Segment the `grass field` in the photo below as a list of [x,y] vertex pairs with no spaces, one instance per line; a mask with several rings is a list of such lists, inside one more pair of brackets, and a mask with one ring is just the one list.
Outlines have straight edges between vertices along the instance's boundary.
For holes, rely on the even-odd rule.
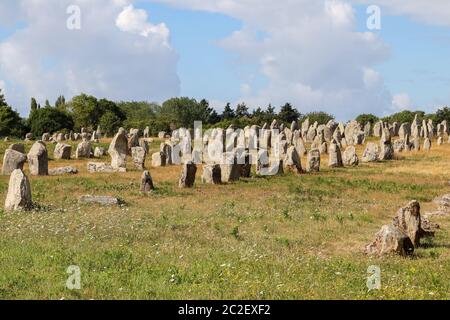
[[[124,174],[88,174],[86,168],[87,160],[50,161],[49,167],[74,166],[81,170],[77,176],[30,177],[33,197],[40,209],[30,213],[6,213],[0,210],[0,298],[5,299],[450,299],[450,217],[433,218],[441,227],[434,240],[429,240],[424,248],[417,249],[414,258],[373,258],[363,255],[363,250],[383,224],[389,223],[397,210],[415,198],[421,202],[423,212],[434,209],[433,198],[450,192],[450,144],[439,146],[434,145],[430,153],[403,153],[397,161],[361,165],[355,168],[327,169],[327,157],[322,158],[322,172],[312,175],[291,175],[247,179],[233,184],[216,186],[204,185],[200,182],[201,168],[197,173],[195,189],[181,190],[177,186],[180,167],[150,168],[150,158],[147,163],[157,188],[152,195],[140,195],[139,190],[141,172],[132,170]],[[103,207],[78,204],[78,197],[87,194],[116,196],[127,203],[121,207]],[[367,268],[372,265],[381,266],[382,290],[369,292],[366,286]],[[81,267],[81,290],[66,289],[67,269],[71,264]],[[5,200],[9,177],[0,177],[0,200]],[[0,142],[1,159],[9,143]],[[151,147],[155,152],[160,146],[156,139]],[[53,145],[48,143],[49,155],[53,155]]]

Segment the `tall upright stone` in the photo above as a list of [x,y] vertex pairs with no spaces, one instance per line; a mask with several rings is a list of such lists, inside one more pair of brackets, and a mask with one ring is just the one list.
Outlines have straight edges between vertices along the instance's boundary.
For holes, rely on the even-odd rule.
[[75,158],[78,159],[87,158],[91,158],[93,154],[91,142],[85,139],[83,139],[83,141],[78,144],[75,153]]
[[30,173],[35,176],[44,176],[48,175],[48,154],[46,146],[42,141],[38,141],[34,143],[27,156],[28,160]]
[[126,164],[128,148],[128,142],[126,132],[124,128],[120,128],[118,132],[110,144],[108,152],[111,157],[111,166],[115,169],[126,168]]
[[184,163],[182,167],[183,167],[180,179],[179,180],[179,187],[182,188],[191,188],[194,186],[197,169],[197,166],[192,162],[187,162],[185,163]]
[[7,195],[5,203],[5,211],[18,211],[29,210],[33,208],[31,189],[29,181],[27,177],[21,169],[15,169],[11,174],[9,182]]
[[355,166],[359,165],[359,159],[356,153],[356,150],[354,146],[348,146],[344,152],[343,155],[343,164],[347,166]]
[[218,164],[210,164],[212,165],[207,165],[203,166],[202,182],[206,184],[220,184],[222,183],[221,176],[221,166]]
[[306,170],[308,173],[319,172],[320,170],[320,153],[318,149],[313,149],[308,152]]
[[330,145],[329,150],[329,167],[333,168],[342,167],[343,167],[343,163],[341,150],[339,146],[335,140],[333,139]]
[[294,146],[290,146],[292,147],[289,147],[286,153],[283,163],[284,168],[284,172],[291,172],[297,174],[302,173],[303,171],[301,164],[301,159],[298,153],[296,148]]
[[371,142],[367,144],[361,159],[361,161],[366,163],[369,162],[375,162],[378,160],[379,150],[378,145],[374,143]]
[[139,170],[144,170],[145,168],[146,152],[144,148],[142,147],[132,147],[131,150],[132,157],[135,168]]

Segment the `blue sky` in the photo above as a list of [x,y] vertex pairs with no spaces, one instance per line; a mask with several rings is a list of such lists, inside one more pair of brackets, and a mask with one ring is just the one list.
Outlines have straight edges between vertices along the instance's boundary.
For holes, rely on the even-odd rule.
[[[84,92],[116,100],[124,99],[162,101],[173,96],[185,96],[208,99],[219,112],[226,102],[236,103],[245,101],[252,107],[275,105],[291,102],[303,112],[320,109],[335,114],[338,119],[346,119],[366,111],[380,115],[404,109],[421,109],[431,112],[437,107],[450,104],[450,65],[447,61],[450,52],[450,8],[446,4],[430,5],[437,15],[431,17],[423,10],[424,0],[413,0],[409,2],[380,0],[382,29],[366,36],[367,4],[360,4],[365,0],[301,0],[297,2],[262,0],[260,6],[249,0],[186,1],[176,0],[143,1],[121,0],[113,4],[105,0],[94,0],[89,5],[80,2],[84,27],[76,32],[69,32],[63,27],[67,16],[63,5],[79,1],[46,0],[44,5],[19,9],[15,1],[6,0],[0,4],[0,83],[9,100],[22,114],[26,114],[30,97],[53,100],[61,93],[69,97]],[[96,11],[102,18],[95,18]],[[54,21],[46,22],[50,16]]]

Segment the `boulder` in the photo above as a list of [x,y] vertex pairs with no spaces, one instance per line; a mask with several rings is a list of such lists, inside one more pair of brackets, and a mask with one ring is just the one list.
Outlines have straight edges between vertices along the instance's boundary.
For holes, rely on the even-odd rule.
[[2,171],[2,175],[10,175],[14,170],[19,169],[23,169],[24,164],[27,160],[27,156],[23,153],[11,149],[7,149],[4,156],[3,160]]
[[87,158],[91,158],[92,154],[92,146],[90,142],[86,140],[85,140],[80,143],[79,143],[75,152],[75,157],[76,159]]
[[54,150],[54,159],[57,160],[61,159],[70,160],[71,156],[72,148],[72,146],[67,144],[57,143]]
[[34,143],[27,156],[28,160],[30,173],[35,176],[44,176],[48,175],[48,154],[46,146],[42,141],[38,141]]
[[128,142],[125,129],[120,128],[118,132],[112,141],[109,147],[108,152],[111,157],[111,166],[116,169],[122,168],[126,168],[126,163],[128,148]]
[[370,255],[376,255],[380,256],[388,254],[396,254],[402,256],[408,256],[413,254],[414,250],[414,246],[410,238],[403,232],[394,226],[392,225],[386,225],[381,228],[381,230],[376,234],[375,239],[372,243],[367,246],[365,252]]
[[183,167],[180,179],[179,180],[179,187],[182,188],[191,188],[194,186],[197,169],[197,167],[194,163],[190,162],[186,162],[182,167]]
[[75,168],[70,166],[66,166],[68,167],[64,167],[54,168],[49,170],[49,175],[54,176],[61,175],[65,175],[69,174],[71,175],[78,174],[78,169]]
[[344,152],[343,155],[343,164],[347,166],[355,166],[359,165],[359,159],[356,153],[356,150],[354,146],[348,146]]
[[126,172],[126,168],[114,168],[110,165],[105,163],[95,162],[90,162],[87,164],[87,168],[88,172],[93,173],[105,173]]
[[368,143],[364,151],[361,161],[364,162],[375,162],[378,160],[379,150],[378,145],[374,143],[370,142],[371,143]]

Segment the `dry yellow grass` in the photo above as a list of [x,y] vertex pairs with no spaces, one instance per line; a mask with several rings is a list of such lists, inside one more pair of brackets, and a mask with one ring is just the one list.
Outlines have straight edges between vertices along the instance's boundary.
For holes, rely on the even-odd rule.
[[[71,165],[80,170],[77,176],[31,177],[34,200],[43,208],[33,213],[0,213],[0,298],[143,298],[147,299],[250,298],[296,299],[301,298],[347,299],[358,298],[450,298],[450,238],[447,231],[450,226],[449,217],[435,218],[442,227],[435,240],[417,251],[415,259],[391,258],[377,259],[364,256],[361,251],[383,224],[389,223],[397,209],[413,199],[419,200],[424,211],[433,209],[432,198],[450,192],[449,179],[450,144],[434,147],[430,153],[404,153],[398,161],[359,165],[354,168],[328,169],[328,158],[323,156],[321,173],[251,178],[232,184],[216,186],[204,185],[200,183],[201,167],[198,171],[195,189],[181,190],[176,187],[181,167],[150,168],[150,158],[147,163],[157,188],[154,194],[145,196],[138,192],[141,172],[132,170],[124,174],[89,174],[86,169],[87,160],[51,161],[50,168]],[[77,204],[78,197],[86,194],[118,196],[126,202],[127,206],[106,208]],[[373,264],[382,266],[383,286],[382,291],[366,292],[366,269]],[[81,267],[83,286],[79,292],[65,289],[66,267],[73,264]],[[0,177],[0,199],[5,200],[8,177]],[[151,146],[153,152],[160,148],[157,138]],[[358,147],[357,154],[362,155],[363,147]]]

